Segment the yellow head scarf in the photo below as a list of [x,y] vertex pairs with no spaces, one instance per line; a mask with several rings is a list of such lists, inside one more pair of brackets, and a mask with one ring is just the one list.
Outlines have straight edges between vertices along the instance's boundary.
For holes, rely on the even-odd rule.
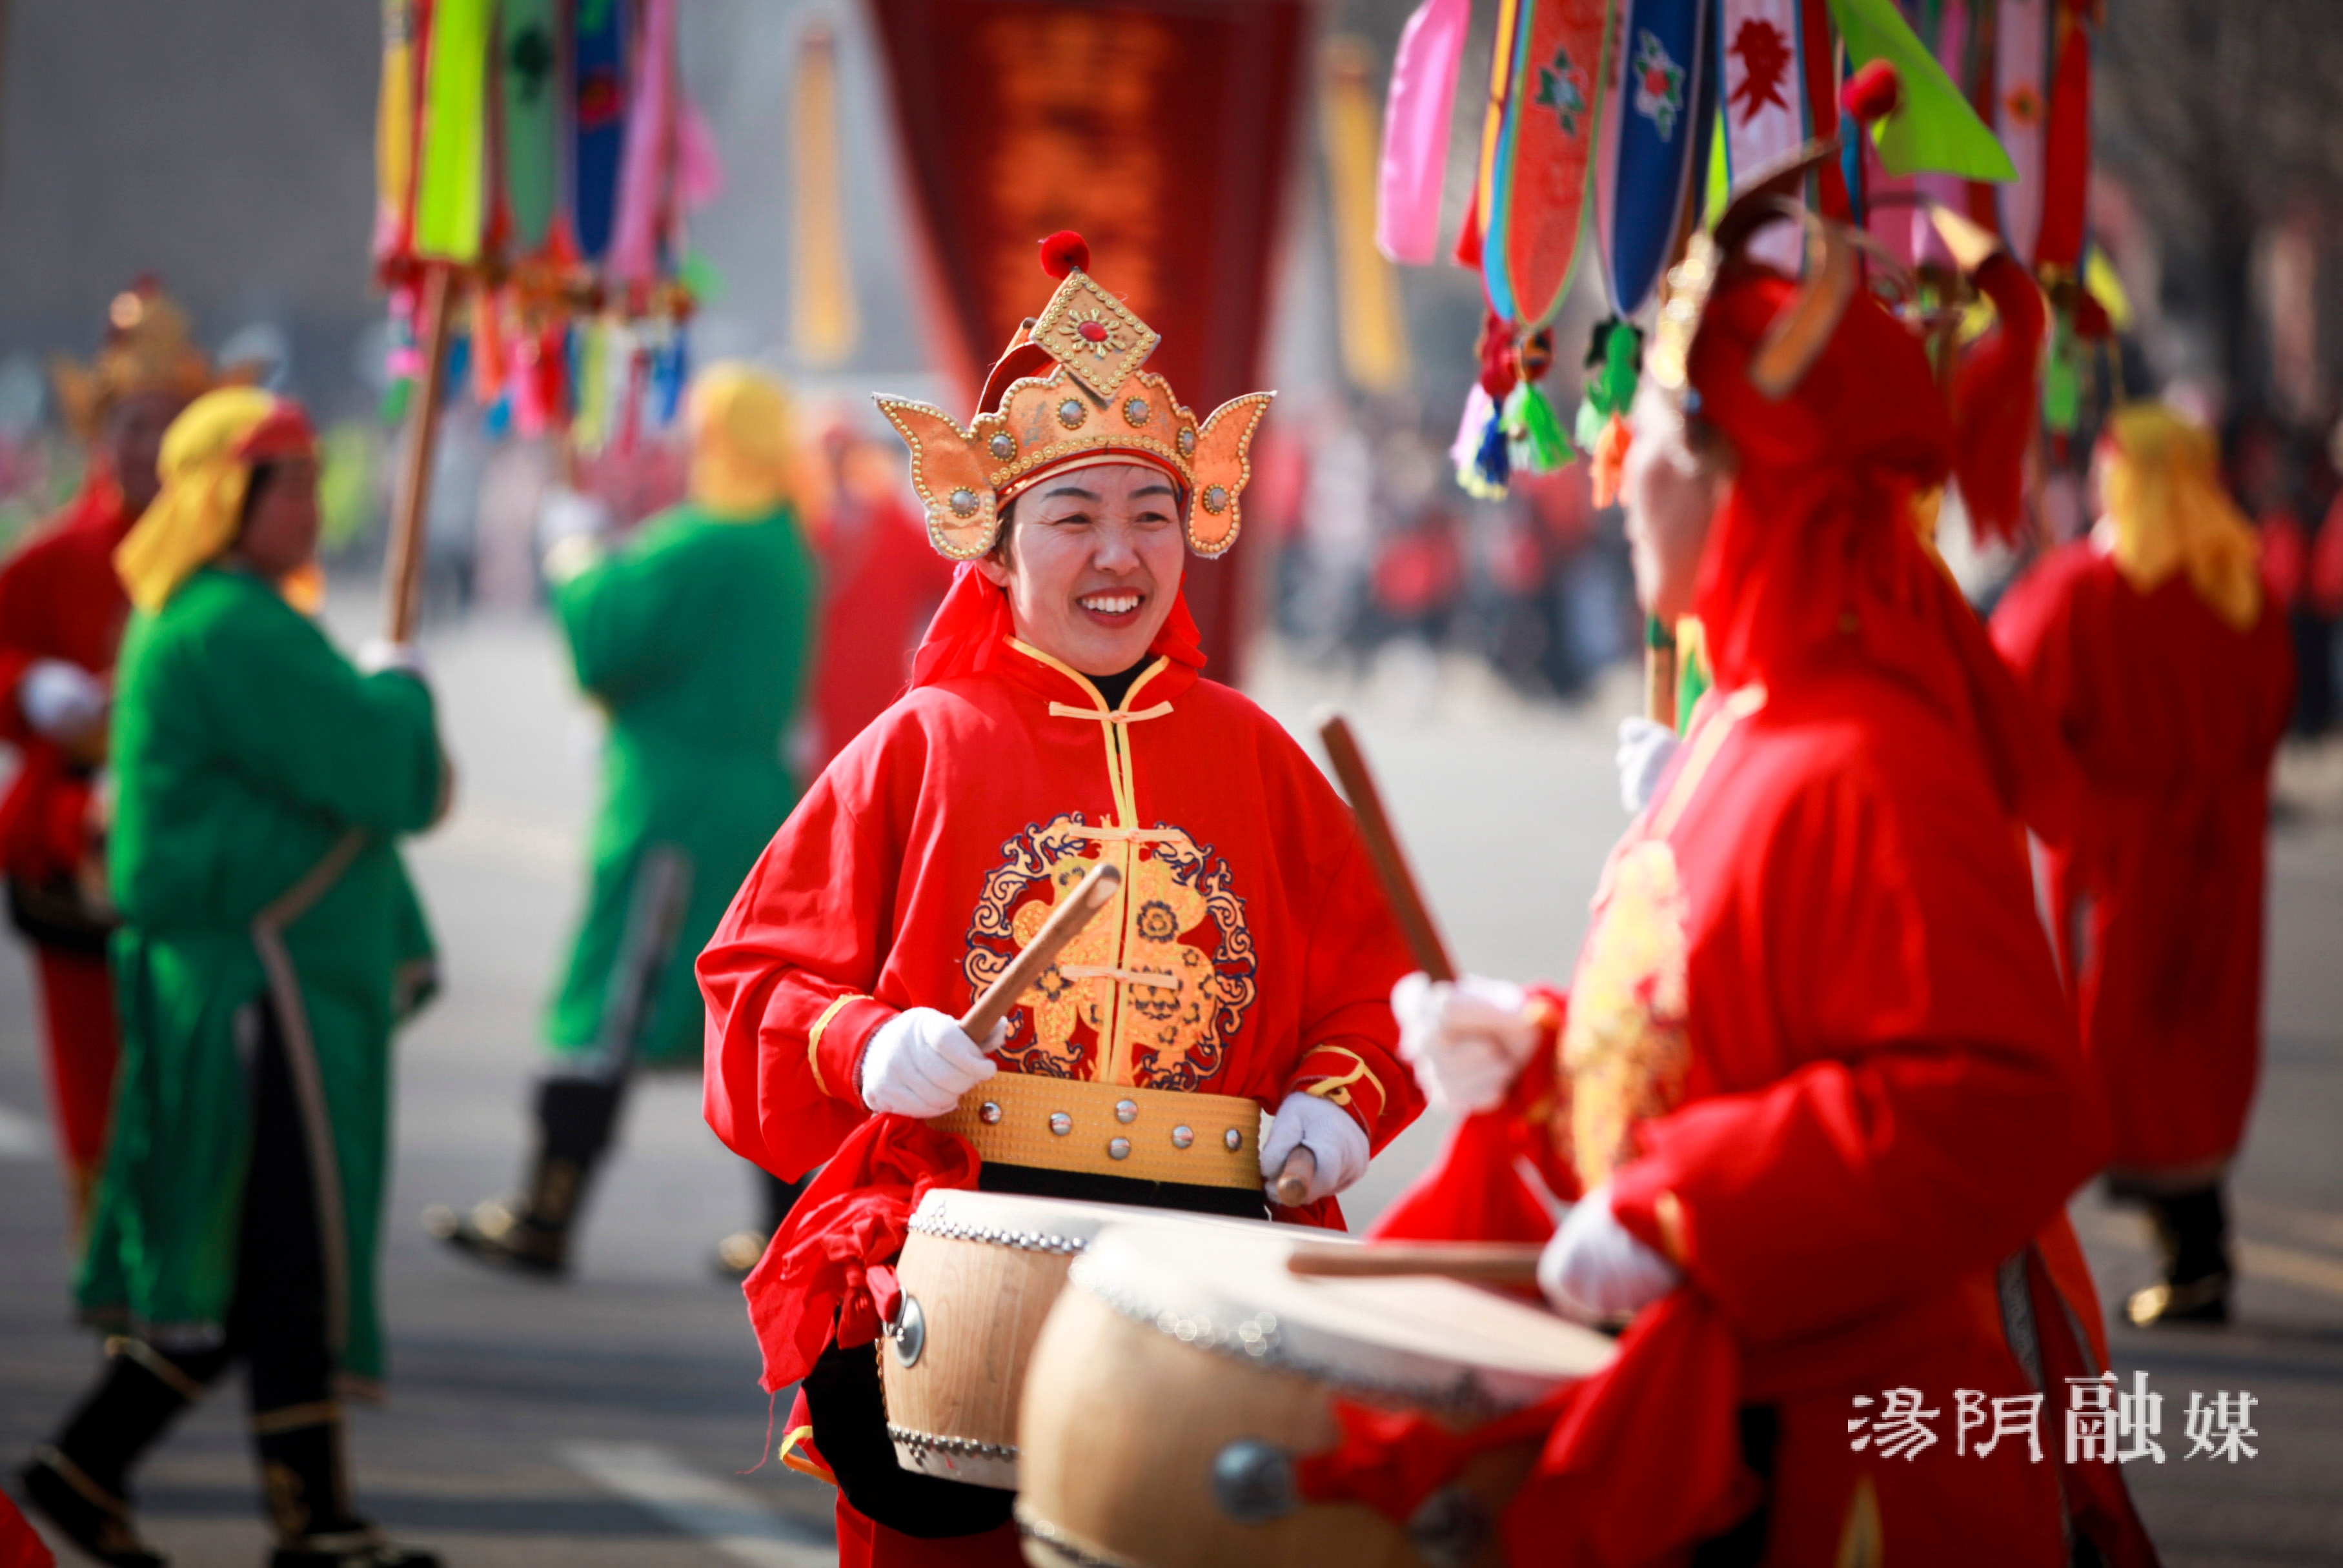
[[[226,551],[236,539],[256,457],[247,454],[247,442],[276,415],[289,442],[306,443],[307,427],[297,406],[256,387],[231,387],[208,393],[193,401],[166,431],[159,455],[160,493],[115,552],[115,568],[136,608],[151,613],[163,608],[189,576]],[[287,598],[301,605],[313,584],[303,573],[281,586]]]
[[2185,570],[2197,595],[2226,622],[2241,632],[2256,624],[2261,609],[2258,538],[2220,484],[2217,446],[2212,435],[2161,403],[2134,403],[2114,413],[2103,439],[2102,518],[2096,532],[2126,579],[2142,593],[2152,590],[2177,572]]
[[740,520],[762,517],[796,496],[798,462],[789,396],[778,379],[745,362],[727,361],[710,365],[695,377],[689,391],[687,419],[691,447],[690,495],[699,507],[719,518]]

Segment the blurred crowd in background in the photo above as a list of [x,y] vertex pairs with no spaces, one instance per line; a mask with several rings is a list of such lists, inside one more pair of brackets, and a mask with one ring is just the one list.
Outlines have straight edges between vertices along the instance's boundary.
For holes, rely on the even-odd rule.
[[[1639,628],[1616,508],[1593,506],[1584,466],[1517,477],[1505,498],[1477,500],[1458,488],[1444,437],[1417,400],[1322,394],[1286,399],[1261,438],[1252,525],[1255,632],[1276,636],[1289,658],[1350,673],[1363,673],[1388,645],[1402,642],[1483,660],[1523,695],[1566,699],[1581,696],[1605,667],[1636,652]],[[675,432],[653,432],[568,463],[552,437],[489,437],[476,412],[458,408],[443,427],[429,524],[428,612],[435,618],[532,609],[540,600],[534,527],[547,487],[565,478],[601,498],[628,527],[682,498],[686,466]],[[2343,618],[2343,424],[2322,427],[2258,412],[2229,421],[2223,440],[2231,489],[2262,530],[2265,582],[2292,619],[2300,671],[2296,732],[2314,737],[2338,721],[2338,625]],[[900,445],[861,400],[814,398],[805,413],[807,522],[824,565],[827,598],[853,604],[884,594],[896,618],[924,619],[949,577],[924,545]],[[22,354],[0,364],[0,548],[65,502],[80,479],[81,450],[62,427],[39,364]],[[370,577],[379,560],[392,488],[396,428],[360,407],[325,430],[321,498],[329,568]],[[2070,538],[2092,516],[2087,470],[2077,466],[2049,490],[2045,528]],[[2004,558],[1957,564],[1973,597],[1988,603],[2017,562]]]

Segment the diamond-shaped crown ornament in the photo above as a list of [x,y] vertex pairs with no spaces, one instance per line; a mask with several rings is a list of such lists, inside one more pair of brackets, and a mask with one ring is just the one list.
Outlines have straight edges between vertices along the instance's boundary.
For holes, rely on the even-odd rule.
[[1139,461],[1159,467],[1181,485],[1188,546],[1202,557],[1215,558],[1233,546],[1241,528],[1240,498],[1250,478],[1249,445],[1273,393],[1254,392],[1232,400],[1201,421],[1178,401],[1165,379],[1141,367],[1160,340],[1158,334],[1089,274],[1089,249],[1080,236],[1063,232],[1041,242],[1042,267],[1061,282],[1041,315],[1023,326],[990,374],[973,426],[964,427],[931,405],[882,396],[874,400],[910,448],[913,486],[923,503],[931,543],[948,558],[968,561],[989,553],[999,536],[1001,510],[1047,475],[1101,463]]

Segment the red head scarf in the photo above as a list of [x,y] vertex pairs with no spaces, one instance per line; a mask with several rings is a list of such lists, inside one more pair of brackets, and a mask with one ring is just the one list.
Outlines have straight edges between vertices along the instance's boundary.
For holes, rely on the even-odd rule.
[[1804,378],[1781,400],[1768,399],[1748,381],[1750,359],[1772,322],[1798,292],[1796,283],[1764,268],[1739,266],[1720,281],[1703,315],[1688,367],[1700,418],[1732,440],[1739,467],[1706,547],[1694,600],[1720,684],[1763,683],[1779,691],[1854,664],[1886,671],[1978,740],[2006,804],[2050,839],[2066,836],[2077,782],[2054,738],[2023,695],[1955,586],[1918,542],[1910,518],[1914,498],[1945,482],[1955,446],[1950,419],[1919,338],[1874,297],[1860,289]]

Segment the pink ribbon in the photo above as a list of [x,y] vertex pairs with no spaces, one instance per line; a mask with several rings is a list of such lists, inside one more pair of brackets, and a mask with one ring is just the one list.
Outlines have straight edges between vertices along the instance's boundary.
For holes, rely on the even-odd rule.
[[677,136],[674,0],[647,0],[641,54],[628,119],[609,263],[613,276],[622,282],[649,284],[656,274],[659,227]]
[[1471,0],[1423,0],[1404,27],[1394,58],[1387,103],[1380,170],[1376,242],[1383,255],[1396,263],[1430,265],[1437,251],[1441,200],[1455,85],[1471,14]]

